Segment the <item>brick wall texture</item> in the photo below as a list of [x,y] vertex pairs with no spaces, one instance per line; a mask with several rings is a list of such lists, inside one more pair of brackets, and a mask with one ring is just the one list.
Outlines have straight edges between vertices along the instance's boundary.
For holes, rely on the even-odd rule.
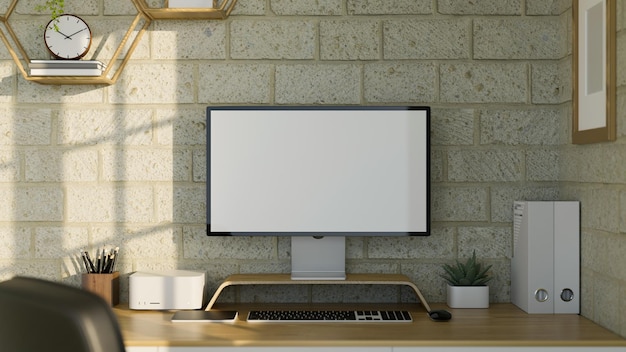
[[[472,251],[493,267],[490,302],[510,301],[510,259],[512,255],[512,201],[573,199],[582,200],[583,314],[626,337],[626,210],[626,150],[622,139],[626,132],[625,0],[618,0],[618,142],[583,146],[571,146],[571,0],[318,0],[239,0],[232,15],[224,21],[186,20],[154,20],[116,84],[110,86],[42,85],[24,80],[4,46],[0,47],[0,274],[2,280],[20,273],[79,285],[77,251],[102,246],[121,246],[122,301],[128,299],[127,275],[136,270],[185,269],[206,271],[210,294],[222,279],[233,273],[289,272],[289,239],[281,237],[235,238],[207,238],[205,228],[206,137],[205,108],[211,105],[425,105],[432,106],[432,236],[405,238],[350,238],[347,243],[348,272],[403,273],[415,281],[430,302],[446,301],[441,265],[471,256]],[[94,43],[88,57],[104,60],[111,56],[137,11],[130,1],[67,1],[67,11],[83,17],[92,27]],[[262,288],[252,292],[233,293],[231,299],[324,300],[376,299],[399,294],[394,291],[311,290]],[[10,20],[30,58],[46,58],[40,27],[49,20],[32,9],[36,1],[20,1]],[[0,11],[5,11],[10,1],[0,0]],[[162,1],[149,1],[150,6],[162,6]]]

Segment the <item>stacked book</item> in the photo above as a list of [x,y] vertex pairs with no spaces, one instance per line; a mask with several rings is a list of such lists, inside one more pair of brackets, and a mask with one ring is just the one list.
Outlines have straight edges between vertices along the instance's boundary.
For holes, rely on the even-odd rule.
[[30,72],[30,76],[101,76],[106,68],[106,65],[99,61],[91,60],[31,60],[29,64]]
[[211,0],[168,0],[167,7],[172,8],[212,8],[217,7],[217,1]]

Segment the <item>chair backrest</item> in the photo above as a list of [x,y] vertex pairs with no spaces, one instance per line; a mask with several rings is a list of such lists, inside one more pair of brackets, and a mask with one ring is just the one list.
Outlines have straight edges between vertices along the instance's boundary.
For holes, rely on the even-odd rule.
[[125,352],[122,336],[117,320],[110,306],[99,296],[81,289],[63,284],[34,278],[16,277],[0,283],[0,351],[16,351],[23,352],[38,351],[105,352]]

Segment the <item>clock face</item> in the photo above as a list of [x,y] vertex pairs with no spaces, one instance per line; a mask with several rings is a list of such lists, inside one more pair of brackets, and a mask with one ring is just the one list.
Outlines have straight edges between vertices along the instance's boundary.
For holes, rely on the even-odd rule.
[[78,59],[84,56],[89,50],[91,43],[91,32],[87,23],[77,16],[68,14],[63,14],[49,22],[45,29],[44,36],[46,45],[51,54],[60,59]]

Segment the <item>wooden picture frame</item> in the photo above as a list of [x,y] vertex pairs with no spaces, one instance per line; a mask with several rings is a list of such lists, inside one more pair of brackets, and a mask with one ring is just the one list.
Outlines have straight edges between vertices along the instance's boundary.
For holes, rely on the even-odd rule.
[[574,0],[572,9],[573,19],[572,25],[573,29],[573,64],[573,101],[572,144],[585,144],[616,140],[616,6],[617,0]]

